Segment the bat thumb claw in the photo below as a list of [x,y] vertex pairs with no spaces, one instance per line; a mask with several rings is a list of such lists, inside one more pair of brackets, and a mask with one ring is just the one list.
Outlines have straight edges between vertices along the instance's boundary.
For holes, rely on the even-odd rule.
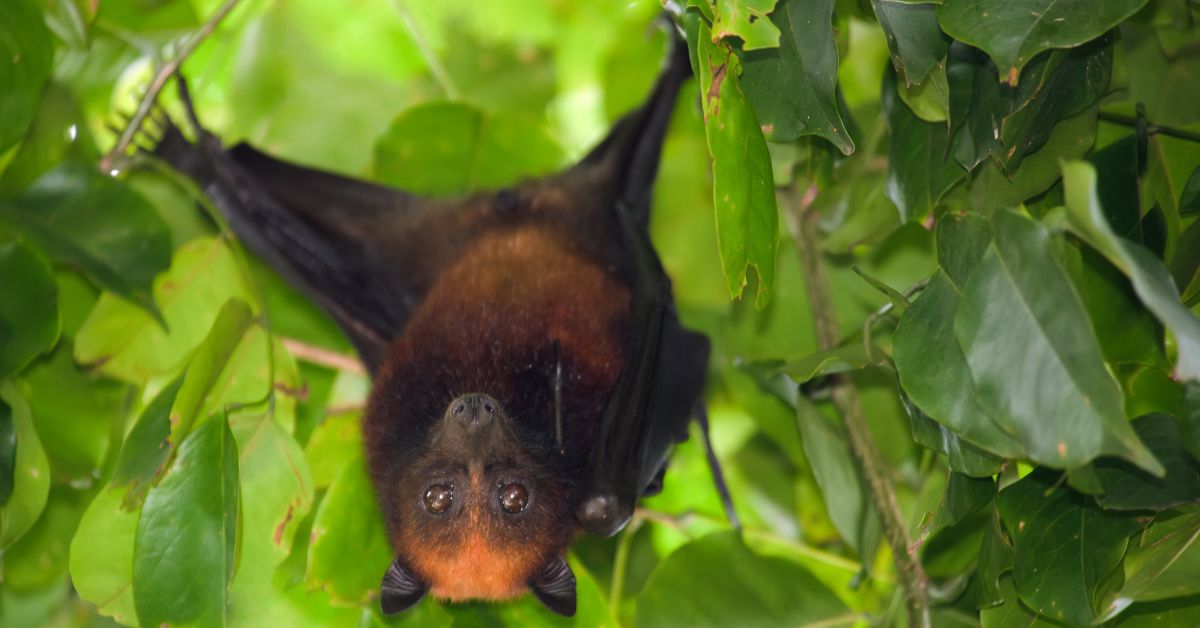
[[585,498],[577,510],[577,519],[587,532],[603,537],[611,537],[621,530],[628,522],[632,514],[615,495],[608,493],[598,493]]

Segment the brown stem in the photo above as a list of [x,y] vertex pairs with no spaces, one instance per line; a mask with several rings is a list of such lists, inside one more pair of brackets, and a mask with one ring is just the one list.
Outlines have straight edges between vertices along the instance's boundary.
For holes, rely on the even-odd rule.
[[206,38],[210,36],[240,0],[226,0],[204,24],[188,38],[176,56],[161,66],[153,77],[145,93],[140,100],[138,108],[120,135],[116,144],[100,161],[100,170],[106,173],[111,172],[116,161],[129,147],[145,120],[151,112],[159,94],[169,80],[178,70],[182,64]]
[[361,362],[354,357],[305,343],[292,338],[280,337],[281,342],[285,349],[291,353],[296,359],[334,370],[343,371],[359,374],[365,374],[365,370]]
[[[915,552],[910,550],[911,540],[885,469],[882,457],[866,422],[858,393],[845,373],[831,376],[831,394],[834,405],[843,420],[852,453],[866,484],[870,500],[880,516],[885,536],[891,549],[908,608],[909,627],[930,627],[928,580]],[[811,186],[789,204],[786,219],[800,253],[819,349],[830,350],[838,344],[840,338],[821,251],[817,212],[808,211],[816,195],[818,188]]]
[[[1149,135],[1163,135],[1194,142],[1200,142],[1200,133],[1178,128],[1147,123],[1146,130]],[[1100,120],[1111,123],[1131,127],[1136,127],[1139,119],[1137,117],[1101,111],[1098,116]]]

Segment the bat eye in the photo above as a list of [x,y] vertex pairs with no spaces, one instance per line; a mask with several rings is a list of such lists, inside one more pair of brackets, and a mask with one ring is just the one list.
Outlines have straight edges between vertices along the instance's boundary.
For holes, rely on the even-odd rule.
[[528,502],[528,493],[524,485],[517,483],[510,483],[501,487],[499,495],[500,499],[500,503],[505,512],[512,514],[517,514],[524,510]]
[[441,514],[447,511],[453,501],[453,493],[448,486],[441,484],[435,484],[426,489],[423,498],[424,506],[429,513],[436,514]]

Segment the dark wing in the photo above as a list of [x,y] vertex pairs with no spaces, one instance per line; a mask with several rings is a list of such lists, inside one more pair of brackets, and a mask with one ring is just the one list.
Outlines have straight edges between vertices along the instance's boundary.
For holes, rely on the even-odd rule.
[[687,425],[700,398],[707,369],[709,345],[706,337],[683,329],[676,315],[669,281],[647,234],[651,193],[667,128],[680,86],[691,74],[686,45],[676,38],[669,61],[646,105],[617,124],[610,136],[575,168],[581,178],[598,170],[605,185],[618,191],[613,208],[620,223],[622,266],[632,289],[632,330],[624,366],[608,406],[585,474],[584,498],[577,516],[587,531],[609,537],[628,523],[636,502],[661,469],[673,445],[687,436]]

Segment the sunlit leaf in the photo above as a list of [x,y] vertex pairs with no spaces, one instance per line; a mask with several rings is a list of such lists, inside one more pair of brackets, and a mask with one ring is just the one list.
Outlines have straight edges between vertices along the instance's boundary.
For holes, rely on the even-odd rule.
[[180,445],[177,457],[163,480],[149,492],[136,529],[132,566],[134,598],[139,622],[144,625],[198,621],[208,623],[223,622],[228,599],[227,584],[232,577],[240,508],[238,451],[227,422],[219,415],[203,423]]
[[[732,36],[740,38],[743,43],[743,49],[748,51],[779,46],[780,30],[767,16],[775,9],[777,0],[715,0],[714,18],[712,24],[712,38],[718,40]],[[781,0],[786,4],[789,0]]]
[[312,530],[305,583],[311,589],[324,589],[336,605],[363,605],[377,598],[382,577],[394,557],[388,542],[381,514],[362,458],[358,458],[345,467],[330,486],[317,511]]
[[125,499],[125,488],[110,487],[102,490],[93,500],[84,514],[70,545],[70,570],[72,583],[80,597],[95,604],[98,612],[119,622],[131,624],[137,621],[132,584],[135,535],[140,512],[123,510],[122,504]]
[[943,29],[954,38],[986,50],[994,61],[1001,80],[1016,86],[1022,69],[1038,53],[1048,49],[1074,47],[1099,37],[1144,6],[1148,0],[1069,0],[1046,3],[1042,0],[945,0],[938,10],[938,18]]
[[755,303],[761,309],[770,299],[774,275],[778,230],[770,158],[756,120],[738,81],[742,63],[730,49],[712,43],[706,25],[700,24],[696,43],[707,140],[713,162],[714,184],[713,189],[720,255],[730,294],[734,298],[741,297],[747,281],[747,267],[754,267],[759,279]]
[[[837,624],[842,621],[852,623],[853,617],[843,603],[800,564],[781,558],[760,556],[747,549],[736,533],[717,533],[688,544],[673,553],[653,572],[637,603],[637,624],[642,626],[710,625],[719,626]],[[696,573],[704,573],[707,577],[696,579]]]

